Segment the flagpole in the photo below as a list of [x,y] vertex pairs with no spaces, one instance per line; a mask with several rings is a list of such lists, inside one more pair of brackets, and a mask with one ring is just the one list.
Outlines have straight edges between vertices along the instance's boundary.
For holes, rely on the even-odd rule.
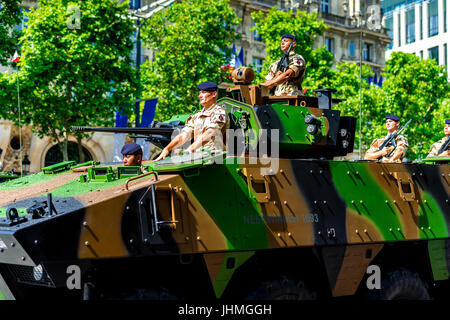
[[20,106],[19,81],[19,77],[17,74],[17,92],[18,104],[19,122],[19,136],[20,154],[20,163],[21,173],[21,177],[23,177],[23,167],[22,144],[22,134],[21,129],[22,131],[21,124],[21,110]]

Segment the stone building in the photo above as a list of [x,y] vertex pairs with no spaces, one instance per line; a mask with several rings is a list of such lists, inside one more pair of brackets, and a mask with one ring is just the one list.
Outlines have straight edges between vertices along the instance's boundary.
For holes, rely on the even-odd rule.
[[[37,172],[46,165],[54,164],[55,155],[59,154],[58,145],[48,137],[40,138],[32,132],[31,126],[22,126],[20,138],[19,128],[10,121],[0,120],[0,171],[11,171],[20,172],[21,168],[20,156],[24,160],[29,161],[29,167],[24,167],[24,173]],[[110,162],[113,158],[113,149],[110,147],[114,145],[114,133],[95,133],[89,138],[82,141],[83,149],[86,157],[103,162]],[[69,143],[76,146],[77,142],[75,137],[69,136]],[[20,149],[20,140],[22,140],[22,153]],[[77,150],[77,148],[72,148],[72,150]]]
[[[241,24],[236,30],[242,34],[242,39],[236,43],[237,52],[244,47],[244,65],[252,64],[260,67],[266,54],[264,44],[260,36],[251,30],[254,25],[251,15],[251,11],[269,11],[274,5],[282,10],[305,11],[309,13],[317,12],[319,18],[324,20],[328,27],[323,36],[315,39],[314,47],[325,46],[335,56],[335,63],[344,62],[360,62],[360,44],[362,53],[361,59],[363,63],[371,66],[375,73],[379,73],[385,64],[384,54],[386,47],[391,41],[388,34],[388,30],[381,26],[381,15],[375,22],[373,10],[380,7],[380,0],[324,0],[320,1],[316,0],[230,0],[231,5],[242,20]],[[369,19],[373,23],[366,23]]]
[[[261,10],[266,12],[276,5],[281,10],[293,9],[294,13],[298,10],[309,12],[318,12],[319,19],[324,19],[329,28],[322,37],[318,37],[315,41],[314,47],[325,46],[333,53],[336,63],[343,61],[352,62],[360,62],[370,65],[378,75],[385,63],[385,48],[391,41],[387,29],[381,27],[381,17],[374,18],[374,10],[380,7],[380,0],[230,0],[230,4],[242,21],[236,30],[242,34],[242,38],[235,43],[238,54],[243,47],[244,53],[244,65],[253,65],[260,68],[266,55],[264,43],[260,36],[251,30],[254,24],[250,12]],[[14,169],[17,173],[20,169],[20,155],[26,156],[30,162],[29,172],[37,172],[48,162],[57,145],[49,138],[41,139],[34,135],[29,127],[22,128],[22,140],[23,148],[21,154],[18,145],[18,128],[10,122],[0,120],[0,165],[5,172]],[[96,160],[103,161],[110,161],[113,157],[114,134],[107,134],[95,133],[91,138],[81,141],[86,154]],[[130,10],[158,2],[162,0],[130,0]],[[141,62],[152,58],[152,51],[142,47],[140,54]],[[37,0],[27,0],[22,3],[24,9],[39,5]],[[69,141],[76,143],[75,137],[69,137]],[[136,50],[132,55],[136,56]],[[21,27],[27,22],[25,20]]]
[[[380,73],[385,63],[385,51],[387,46],[392,41],[389,35],[389,30],[383,27],[380,6],[380,0],[230,0],[230,4],[234,9],[238,17],[242,19],[241,23],[236,29],[243,37],[235,42],[237,55],[243,47],[244,51],[244,65],[254,65],[257,69],[261,67],[266,54],[263,39],[255,32],[251,30],[254,24],[250,14],[254,11],[262,11],[267,12],[276,5],[280,10],[293,10],[294,14],[298,10],[305,11],[309,13],[317,12],[319,18],[324,20],[328,27],[323,36],[315,39],[314,47],[325,46],[334,55],[336,63],[343,62],[360,62],[360,57],[363,63],[371,66],[375,73]],[[142,47],[142,61],[152,58],[152,51]],[[148,5],[157,1],[156,0],[141,0],[142,5]]]

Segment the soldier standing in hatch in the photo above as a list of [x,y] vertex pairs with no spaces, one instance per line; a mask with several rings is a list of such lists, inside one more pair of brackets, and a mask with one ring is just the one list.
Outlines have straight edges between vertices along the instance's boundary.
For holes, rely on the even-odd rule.
[[227,118],[226,112],[224,108],[216,104],[218,96],[218,88],[216,83],[212,82],[203,82],[197,86],[199,93],[199,99],[203,109],[193,115],[189,116],[184,127],[179,135],[178,135],[164,148],[159,156],[154,161],[159,161],[167,157],[172,150],[190,140],[194,137],[194,142],[190,145],[186,151],[191,153],[197,151],[201,148],[206,148],[212,151],[217,150],[225,150],[225,146],[223,142],[223,138],[229,125]]
[[394,152],[394,146],[390,145],[385,147],[381,150],[378,149],[386,139],[392,134],[396,132],[399,128],[400,118],[394,115],[387,115],[386,118],[386,127],[388,131],[388,135],[384,138],[376,139],[372,142],[370,147],[367,151],[365,155],[365,160],[376,160],[380,159],[381,162],[388,163],[401,163],[403,158],[405,155],[408,147],[408,143],[406,138],[399,134],[395,139],[397,146]]
[[450,119],[446,119],[445,122],[444,131],[445,137],[440,140],[432,145],[429,153],[426,158],[431,157],[449,157],[450,155],[450,147],[447,147],[447,150],[441,150],[441,149],[450,137]]
[[[294,49],[296,45],[296,38],[291,34],[283,34],[281,38],[281,43],[280,47],[284,54],[288,54],[288,61],[289,65],[286,70],[279,70],[278,66],[281,59],[271,64],[268,75],[265,77],[266,81],[261,85],[266,87],[270,90],[275,87],[274,96],[295,95],[303,95],[302,82],[305,74],[306,64],[304,58],[300,55],[295,53]],[[289,52],[288,51],[292,42],[292,45]]]
[[143,152],[141,146],[133,142],[131,143],[125,144],[122,148],[121,152],[123,156],[123,162],[124,166],[141,166]]

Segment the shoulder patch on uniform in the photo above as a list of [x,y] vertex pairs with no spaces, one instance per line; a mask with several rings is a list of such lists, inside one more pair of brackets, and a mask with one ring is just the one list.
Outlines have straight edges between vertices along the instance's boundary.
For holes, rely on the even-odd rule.
[[298,66],[302,66],[304,65],[304,61],[302,57],[298,55],[299,56],[295,56],[293,59],[293,61],[294,65]]

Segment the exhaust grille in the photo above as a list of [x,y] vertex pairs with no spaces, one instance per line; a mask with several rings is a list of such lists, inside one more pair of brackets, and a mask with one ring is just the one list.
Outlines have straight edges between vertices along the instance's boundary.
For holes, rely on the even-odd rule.
[[44,267],[42,265],[42,275],[38,281],[35,276],[39,277],[39,272],[35,275],[35,271],[34,267],[30,266],[14,265],[8,265],[9,271],[15,280],[19,283],[49,287],[55,287],[54,283],[48,275]]

